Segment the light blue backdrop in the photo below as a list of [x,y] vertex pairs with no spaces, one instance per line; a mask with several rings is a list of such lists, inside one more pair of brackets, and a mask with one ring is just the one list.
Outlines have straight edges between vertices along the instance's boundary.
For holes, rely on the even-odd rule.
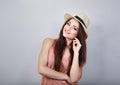
[[46,37],[57,38],[62,25],[64,22],[63,16],[66,12],[70,13],[74,15],[80,12],[81,11],[85,12],[89,17],[91,21],[90,27],[88,28],[89,34],[89,36],[87,40],[87,62],[84,68],[83,69],[83,74],[82,78],[79,82],[80,85],[106,85],[106,84],[110,85],[120,84],[120,61],[120,51],[119,53],[120,47],[120,37],[119,39],[120,33],[120,10],[119,12],[120,4],[119,6],[120,1],[118,0],[0,0],[0,85],[40,85],[40,81],[41,77],[37,72],[38,55],[42,44],[42,40]]

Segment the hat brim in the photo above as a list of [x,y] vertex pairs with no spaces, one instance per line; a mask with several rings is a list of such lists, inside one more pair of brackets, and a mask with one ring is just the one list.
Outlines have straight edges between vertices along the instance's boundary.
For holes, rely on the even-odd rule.
[[82,26],[88,38],[88,33],[87,29],[81,21],[80,21],[75,17],[70,14],[66,13],[64,16],[64,20],[67,21],[68,19],[73,18],[79,22],[80,22],[80,23]]

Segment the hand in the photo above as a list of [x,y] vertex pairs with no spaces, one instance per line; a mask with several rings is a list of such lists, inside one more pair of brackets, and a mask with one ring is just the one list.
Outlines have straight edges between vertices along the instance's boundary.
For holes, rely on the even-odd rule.
[[73,43],[73,51],[75,52],[79,52],[80,49],[82,45],[81,45],[80,41],[76,38],[74,38]]
[[67,79],[67,82],[72,85],[72,82],[69,76]]

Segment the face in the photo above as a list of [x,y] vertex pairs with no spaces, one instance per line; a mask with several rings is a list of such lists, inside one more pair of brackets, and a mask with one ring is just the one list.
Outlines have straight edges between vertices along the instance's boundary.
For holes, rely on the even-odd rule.
[[78,21],[74,19],[70,19],[65,25],[63,29],[63,36],[66,38],[70,39],[74,39],[77,35],[79,27],[79,22]]

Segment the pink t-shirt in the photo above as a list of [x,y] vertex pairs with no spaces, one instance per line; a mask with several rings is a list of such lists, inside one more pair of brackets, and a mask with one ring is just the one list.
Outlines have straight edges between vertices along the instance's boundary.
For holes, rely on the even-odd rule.
[[[59,80],[50,78],[43,76],[42,77],[41,83],[42,81],[41,85],[70,85],[67,81],[63,80]],[[54,65],[54,50],[55,40],[54,42],[50,48],[49,50],[48,57],[48,62],[47,66],[52,69],[53,69]],[[60,72],[65,73],[69,72],[68,71],[68,67],[70,59],[70,57],[67,57],[62,59],[62,64],[60,70]]]

